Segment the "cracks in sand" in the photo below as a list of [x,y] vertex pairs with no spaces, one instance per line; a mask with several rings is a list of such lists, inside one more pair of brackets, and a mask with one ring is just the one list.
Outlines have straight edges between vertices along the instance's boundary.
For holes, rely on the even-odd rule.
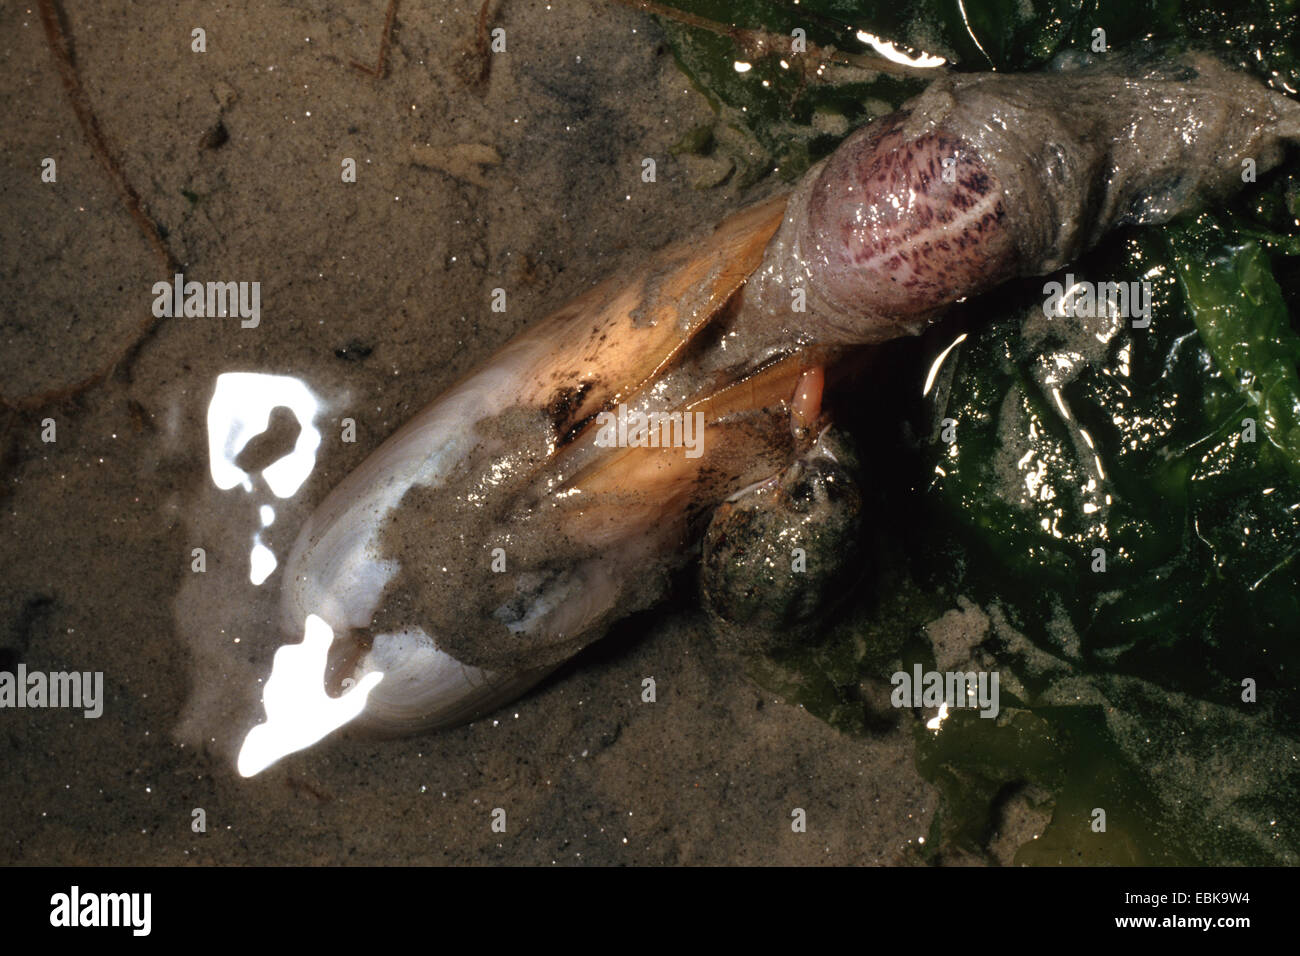
[[[105,136],[85,90],[77,65],[74,46],[66,24],[66,16],[58,0],[38,0],[40,16],[55,65],[80,127],[95,157],[104,168],[128,213],[168,273],[180,271],[181,265],[166,243],[162,228],[149,214],[138,192],[128,179],[121,164]],[[101,384],[118,368],[128,369],[143,345],[161,321],[150,314],[123,348],[99,369],[81,380],[65,387],[14,398],[0,394],[0,407],[11,412],[26,412],[70,401],[90,389]]]

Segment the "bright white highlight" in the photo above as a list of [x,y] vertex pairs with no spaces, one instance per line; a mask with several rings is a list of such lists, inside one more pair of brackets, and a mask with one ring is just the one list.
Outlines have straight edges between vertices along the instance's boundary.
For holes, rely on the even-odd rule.
[[251,477],[234,463],[252,438],[268,429],[271,409],[280,406],[289,407],[302,428],[293,451],[265,468],[261,475],[278,498],[289,498],[300,488],[312,471],[322,436],[312,423],[320,404],[303,383],[296,378],[255,373],[226,373],[219,375],[207,415],[210,467],[213,481],[220,490],[227,490],[239,486],[252,492]]
[[857,30],[856,37],[859,41],[870,46],[879,54],[889,60],[907,66],[922,68],[933,68],[941,66],[947,62],[945,58],[923,53],[914,58],[897,49],[894,43],[862,30]]
[[352,688],[336,699],[326,695],[324,684],[328,654],[334,635],[333,629],[320,617],[310,614],[305,621],[304,641],[299,644],[282,646],[274,655],[272,671],[262,695],[268,721],[253,728],[244,740],[237,762],[238,772],[245,777],[252,777],[287,755],[310,746],[357,717],[364,709],[369,693],[384,676],[377,672],[368,673]]
[[949,708],[947,702],[943,701],[940,705],[937,715],[926,722],[926,728],[938,733],[941,728],[943,723],[949,715]]
[[929,370],[922,392],[923,397],[929,393],[945,360],[952,350],[964,341],[967,337],[967,333],[963,332],[936,358]]
[[275,569],[278,563],[272,551],[264,544],[259,539],[255,538],[253,547],[250,556],[250,580],[253,585],[260,586],[270,575]]

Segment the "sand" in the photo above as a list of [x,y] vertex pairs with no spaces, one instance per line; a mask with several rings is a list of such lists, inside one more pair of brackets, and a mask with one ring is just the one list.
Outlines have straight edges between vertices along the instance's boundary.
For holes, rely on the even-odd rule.
[[[401,423],[526,324],[672,239],[706,227],[768,190],[692,189],[690,171],[668,148],[713,114],[677,69],[652,18],[604,3],[492,3],[487,26],[506,30],[507,49],[485,63],[475,51],[478,5],[402,3],[383,77],[366,76],[349,62],[377,63],[386,3],[303,3],[221,7],[67,1],[65,21],[83,91],[122,173],[189,280],[261,282],[260,324],[244,329],[236,316],[152,319],[153,285],[173,275],[90,146],[52,57],[36,7],[0,6],[2,275],[3,415],[0,667],[104,672],[106,709],[97,721],[66,710],[0,710],[6,781],[0,807],[0,862],[25,864],[560,863],[915,863],[937,799],[913,768],[908,721],[864,738],[846,736],[754,685],[736,660],[717,650],[690,595],[625,622],[514,706],[469,726],[415,738],[378,740],[346,732],[245,781],[232,760],[245,732],[262,718],[259,692],[277,645],[278,571],[257,587],[249,579],[249,552],[255,533],[281,563],[310,508]],[[296,429],[281,426],[241,463],[258,477],[251,492],[217,489],[210,474],[205,417],[218,375],[232,371],[295,376],[322,400],[322,444],[308,482],[290,499],[275,498],[258,469],[286,451]],[[508,311],[490,311],[491,289],[509,289]],[[656,183],[641,182],[642,158],[657,158]],[[42,158],[57,160],[57,182],[40,181]],[[641,681],[656,678],[657,702],[641,703]],[[206,30],[206,53],[191,50],[193,28]],[[506,811],[506,833],[490,829],[494,808]],[[344,159],[356,160],[356,183],[341,181]],[[795,809],[806,810],[807,832],[791,831]],[[204,548],[206,571],[192,571],[193,549]],[[44,420],[54,419],[57,441],[41,441]],[[342,441],[344,418],[355,420],[356,441]],[[260,506],[274,507],[274,523],[261,530]]]

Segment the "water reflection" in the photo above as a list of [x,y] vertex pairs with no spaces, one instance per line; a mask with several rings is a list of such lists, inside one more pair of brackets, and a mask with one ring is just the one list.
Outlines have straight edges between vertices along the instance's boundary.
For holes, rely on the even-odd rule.
[[243,777],[252,777],[287,755],[310,746],[360,715],[370,692],[382,679],[382,673],[368,673],[353,687],[339,697],[331,697],[326,694],[323,680],[334,632],[324,620],[313,614],[306,619],[304,637],[300,644],[282,646],[275,654],[272,671],[262,695],[268,721],[251,729],[243,742],[237,761],[237,769]]
[[[301,489],[315,467],[322,436],[315,423],[322,404],[301,379],[285,376],[243,372],[218,375],[207,413],[209,464],[213,484],[223,492],[239,487],[252,496],[261,486],[258,477],[277,499],[290,499]],[[330,697],[325,690],[328,651],[333,642],[334,630],[315,613],[305,618],[303,642],[283,646],[277,651],[262,695],[267,721],[252,728],[243,741],[236,764],[242,776],[254,776],[286,755],[312,745],[361,714],[370,691],[383,678],[381,672],[370,673],[340,697]],[[269,430],[274,410],[287,408],[299,426],[293,448],[262,467],[242,467],[238,462],[252,441]],[[256,588],[267,582],[280,562],[261,534],[276,521],[276,509],[264,501],[256,507],[258,526],[252,533],[248,578]]]

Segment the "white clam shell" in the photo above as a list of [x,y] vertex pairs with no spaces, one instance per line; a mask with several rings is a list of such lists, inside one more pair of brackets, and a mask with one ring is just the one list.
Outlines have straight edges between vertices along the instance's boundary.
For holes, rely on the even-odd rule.
[[[401,428],[331,492],[304,525],[287,561],[282,596],[282,624],[285,634],[301,634],[307,616],[317,614],[343,639],[350,630],[368,628],[399,565],[380,555],[379,539],[385,520],[413,485],[436,485],[468,458],[480,459],[500,451],[479,434],[475,424],[498,413],[512,399],[520,371],[536,361],[545,344],[522,342],[500,353],[493,362],[452,389]],[[381,671],[384,679],[371,692],[359,722],[384,732],[403,733],[463,722],[503,704],[537,682],[547,671],[504,675],[463,664],[438,648],[438,637],[412,625],[397,632],[375,635],[355,667],[354,678]]]

